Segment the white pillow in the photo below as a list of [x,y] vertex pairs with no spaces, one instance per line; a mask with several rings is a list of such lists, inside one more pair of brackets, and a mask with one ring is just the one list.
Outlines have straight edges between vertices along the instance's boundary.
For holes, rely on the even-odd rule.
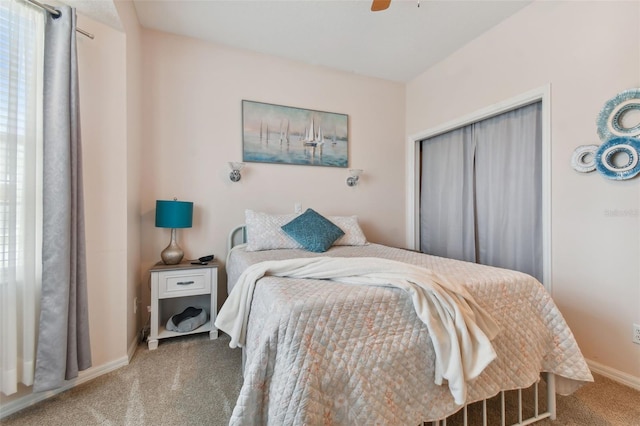
[[289,214],[277,215],[245,210],[245,221],[247,236],[247,242],[246,251],[254,251],[276,249],[282,249],[303,248],[280,228],[298,216],[298,214]]
[[[248,209],[245,212],[245,221],[247,237],[247,242],[246,251],[255,251],[277,249],[298,249],[303,247],[284,232],[281,227],[297,217],[300,214],[271,214],[253,211]],[[328,216],[327,218],[341,229],[345,235],[338,239],[333,245],[346,245],[355,246],[368,244],[365,236],[359,226],[357,216]]]
[[327,218],[341,229],[345,235],[335,241],[333,245],[342,245],[355,246],[368,244],[363,232],[359,226],[357,216],[329,216]]

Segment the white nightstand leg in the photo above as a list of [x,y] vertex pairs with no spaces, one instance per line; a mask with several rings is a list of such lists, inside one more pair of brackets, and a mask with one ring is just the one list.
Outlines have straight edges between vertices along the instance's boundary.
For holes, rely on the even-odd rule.
[[210,334],[210,340],[214,340],[218,338],[218,331],[216,328],[215,330],[211,330],[209,334]]
[[149,350],[153,350],[157,349],[158,345],[158,317],[159,313],[158,311],[159,307],[158,296],[158,274],[151,273],[151,304],[150,327],[150,334],[148,340],[148,344]]

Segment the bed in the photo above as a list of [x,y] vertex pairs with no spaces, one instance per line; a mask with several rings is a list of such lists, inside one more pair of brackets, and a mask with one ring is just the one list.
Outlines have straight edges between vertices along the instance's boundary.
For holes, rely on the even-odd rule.
[[[520,403],[517,424],[528,424],[555,415],[555,393],[570,393],[593,378],[570,330],[550,296],[536,279],[523,273],[444,258],[367,242],[359,228],[355,217],[327,217],[345,233],[325,251],[317,253],[305,249],[282,232],[281,227],[297,215],[272,215],[247,211],[246,224],[230,233],[230,248],[226,265],[230,297],[219,313],[224,317],[237,319],[239,315],[231,302],[248,270],[293,260],[304,265],[330,258],[341,262],[363,264],[364,259],[395,262],[426,270],[455,283],[461,283],[477,305],[490,315],[500,331],[490,342],[496,356],[471,380],[465,381],[464,402],[452,387],[453,379],[437,380],[439,368],[435,335],[431,336],[410,294],[398,287],[382,285],[354,285],[347,280],[276,276],[268,272],[251,287],[244,334],[235,343],[243,348],[244,382],[230,421],[231,425],[272,424],[276,425],[355,424],[416,425],[431,421],[436,423],[461,410],[466,414],[467,405],[477,401],[484,401],[506,390],[521,389],[535,385],[535,410],[524,420]],[[537,384],[543,375],[547,386],[545,411],[539,410]],[[215,322],[223,331],[233,333],[229,326]],[[247,244],[235,245],[237,235]]]

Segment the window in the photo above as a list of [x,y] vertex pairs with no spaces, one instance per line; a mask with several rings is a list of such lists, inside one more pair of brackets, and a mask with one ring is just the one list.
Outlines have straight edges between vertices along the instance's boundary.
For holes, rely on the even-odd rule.
[[42,131],[42,75],[44,20],[42,11],[23,2],[13,0],[0,2],[0,225],[0,310],[3,327],[0,341],[2,360],[2,393],[9,394],[15,392],[17,381],[29,385],[33,382],[33,368],[35,352],[37,309],[39,293],[41,255],[40,242],[41,229]]

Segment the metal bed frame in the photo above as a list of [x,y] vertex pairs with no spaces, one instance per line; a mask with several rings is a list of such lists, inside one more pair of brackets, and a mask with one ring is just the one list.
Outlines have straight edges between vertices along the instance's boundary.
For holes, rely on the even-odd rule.
[[[541,410],[539,394],[539,381],[532,385],[533,391],[533,414],[524,419],[523,406],[523,389],[502,391],[497,395],[491,398],[464,405],[459,411],[443,419],[425,423],[431,423],[432,426],[447,426],[447,420],[461,412],[463,426],[474,425],[479,425],[480,423],[476,421],[469,423],[468,407],[481,405],[482,426],[488,426],[487,407],[487,402],[496,398],[500,398],[500,426],[505,426],[507,423],[506,398],[507,393],[515,393],[517,396],[517,422],[509,424],[514,425],[527,425],[532,424],[547,418],[554,420],[556,419],[556,409],[555,376],[551,373],[544,373],[547,385],[546,391],[547,403],[545,410]],[[454,424],[461,424],[457,422]]]
[[[431,421],[423,423],[426,425],[430,423],[433,426],[447,426],[447,420],[461,413],[463,426],[469,426],[469,420],[468,407],[476,407],[481,405],[482,426],[488,426],[488,417],[487,402],[496,398],[500,398],[500,426],[504,426],[507,424],[506,397],[507,393],[517,393],[517,407],[518,419],[516,423],[509,423],[512,425],[527,425],[532,424],[547,418],[554,420],[556,419],[556,396],[555,377],[553,373],[541,373],[545,375],[546,387],[546,405],[545,409],[541,409],[539,390],[540,380],[532,385],[533,391],[533,414],[527,418],[523,418],[523,389],[509,390],[504,390],[494,397],[464,405],[459,411],[442,419]],[[246,229],[245,225],[241,225],[232,229],[229,234],[227,244],[227,257],[233,247],[246,242]],[[243,368],[244,366],[244,350],[243,352]],[[474,421],[473,425],[480,425]]]

